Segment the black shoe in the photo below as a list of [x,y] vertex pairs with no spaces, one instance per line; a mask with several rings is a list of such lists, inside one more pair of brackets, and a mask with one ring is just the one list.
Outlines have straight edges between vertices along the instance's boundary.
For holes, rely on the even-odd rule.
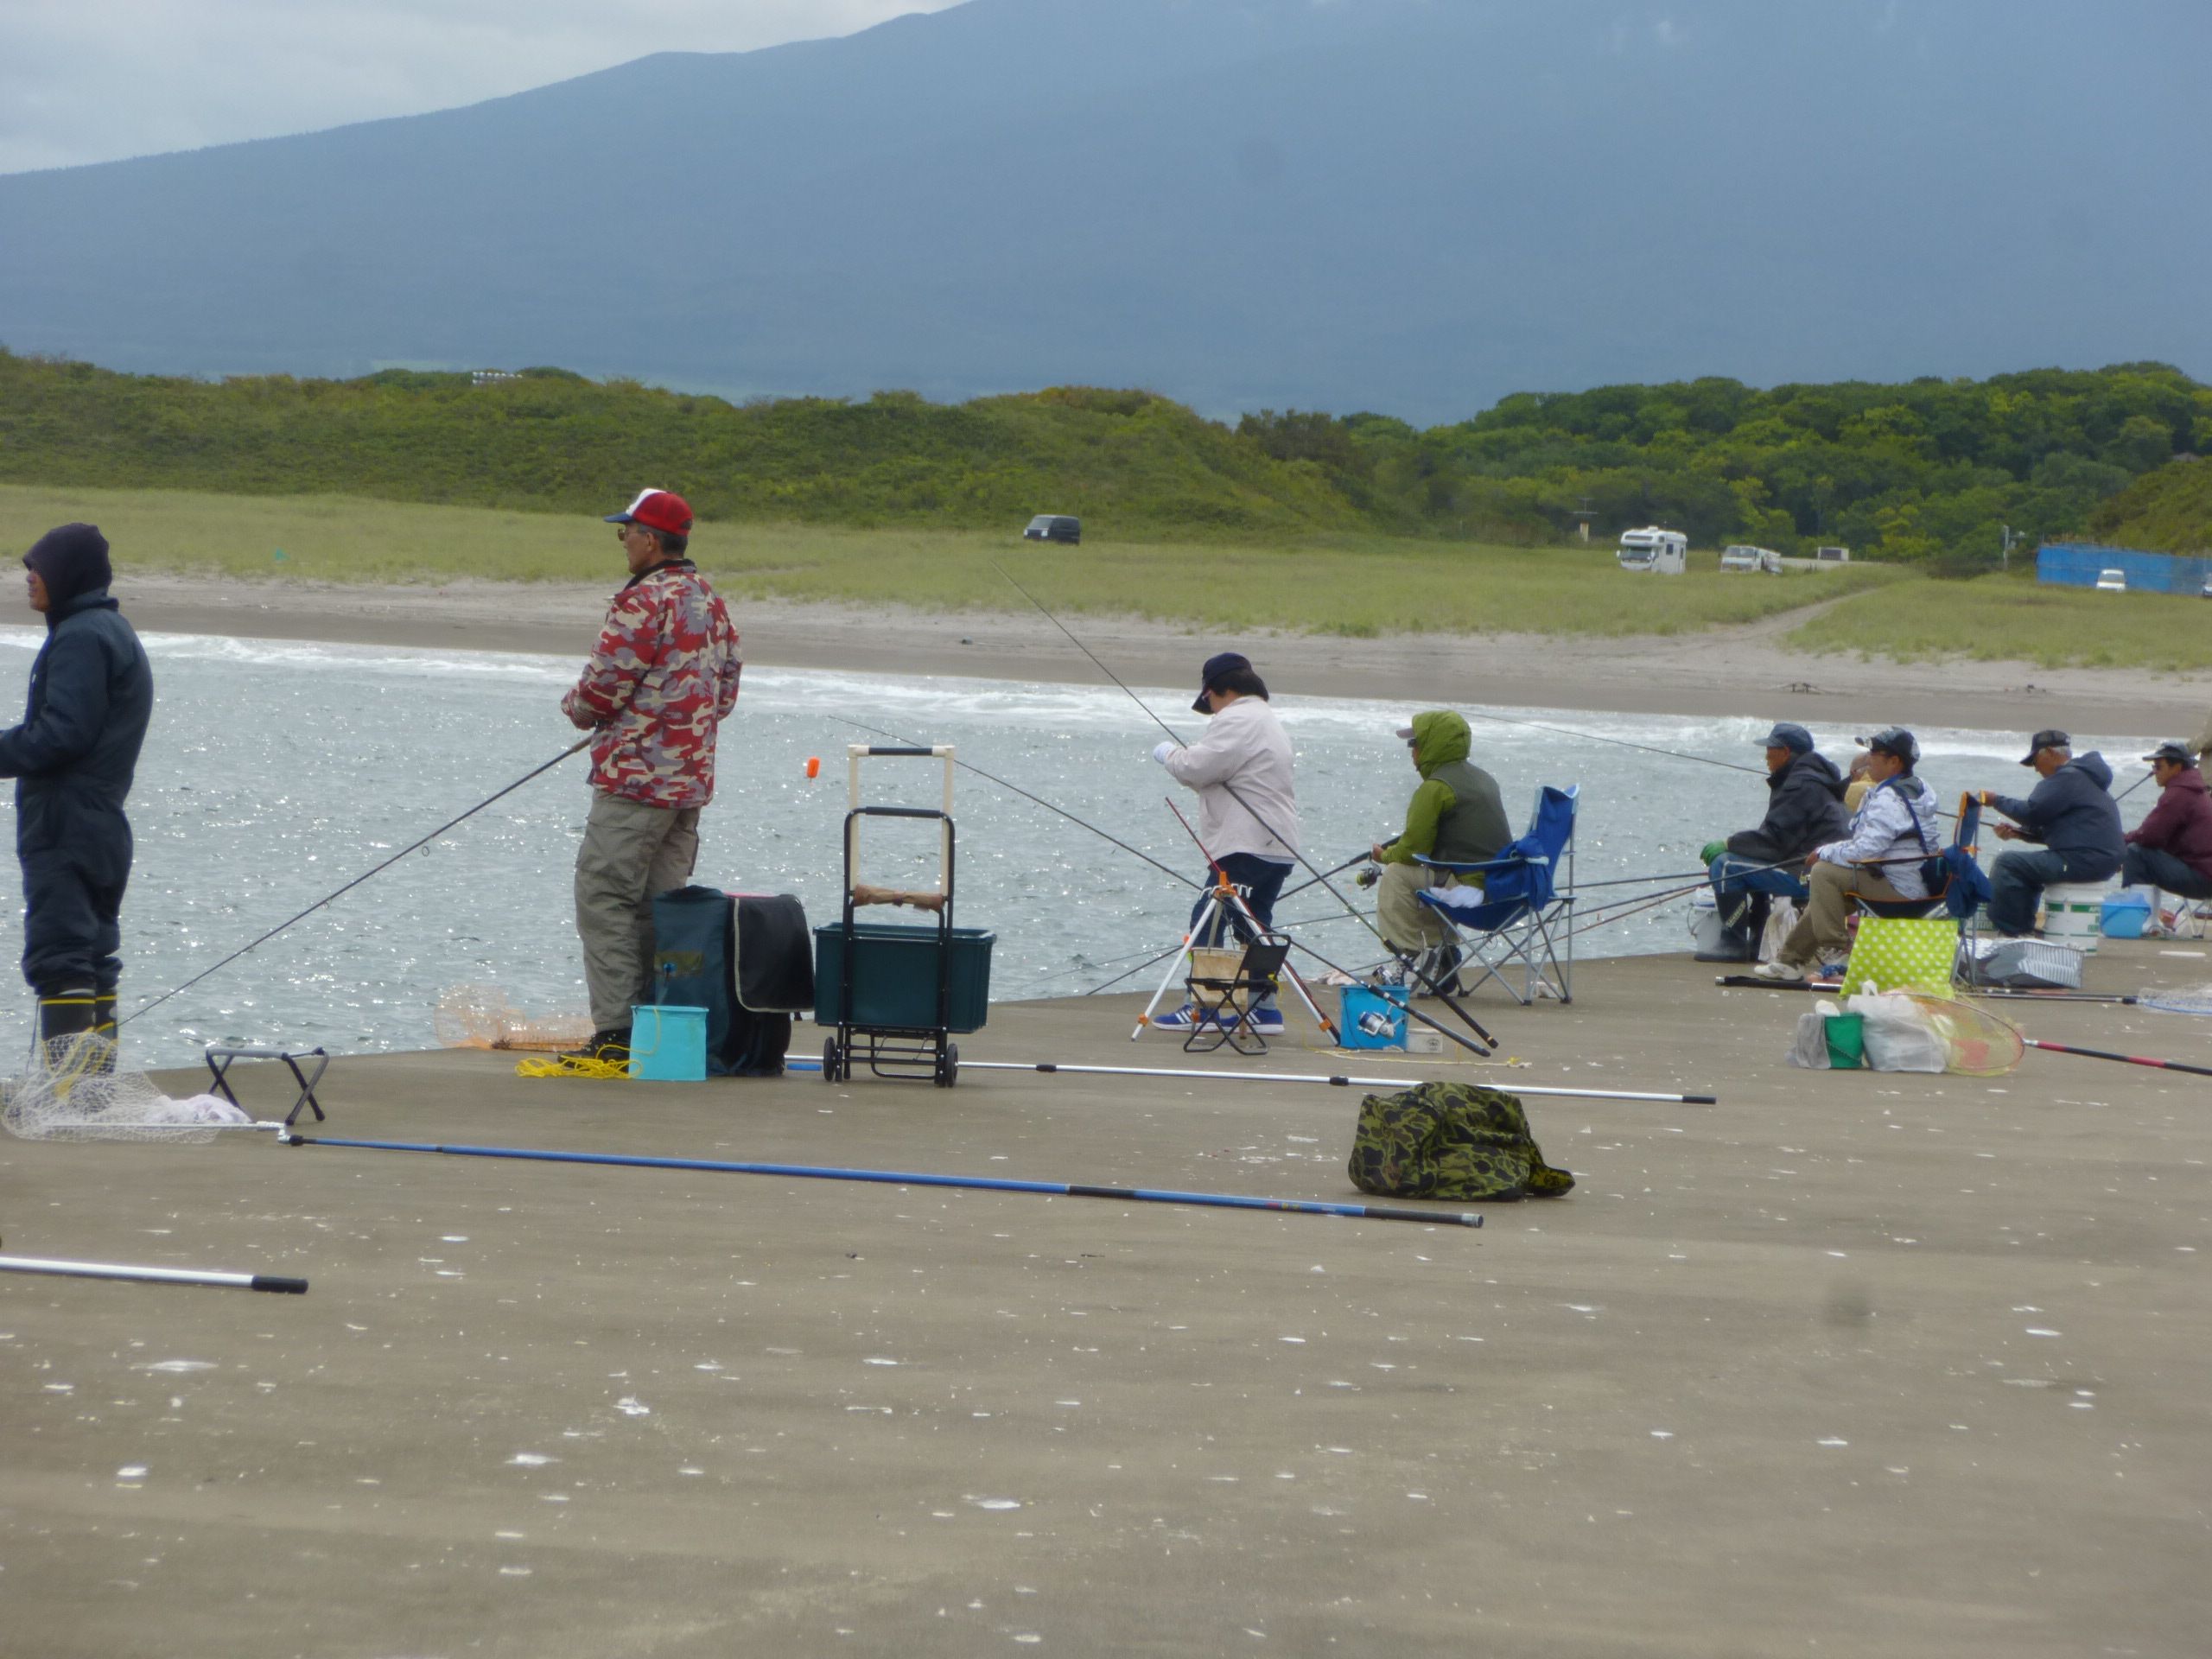
[[580,1048],[562,1053],[559,1058],[565,1060],[585,1061],[602,1060],[613,1064],[624,1064],[628,1060],[632,1033],[631,1027],[602,1028],[596,1031]]

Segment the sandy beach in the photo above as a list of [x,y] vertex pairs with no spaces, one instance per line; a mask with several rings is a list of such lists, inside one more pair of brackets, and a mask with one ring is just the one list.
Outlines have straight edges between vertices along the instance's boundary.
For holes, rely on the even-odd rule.
[[[1358,639],[1331,636],[1194,633],[1141,618],[1064,619],[1113,673],[1135,686],[1194,683],[1198,663],[1216,650],[1245,650],[1278,694],[1403,699],[1408,706],[1497,705],[1792,719],[1814,726],[1893,722],[1999,729],[2057,726],[2092,731],[2186,736],[2198,730],[2212,698],[2212,678],[1997,662],[1899,663],[1790,652],[1777,643],[1802,620],[1802,613],[1693,636],[1615,639],[1409,634]],[[439,587],[231,581],[134,573],[118,584],[127,613],[142,630],[415,647],[580,655],[589,648],[610,588],[592,585],[464,582]],[[1097,684],[1101,670],[1044,616],[747,601],[734,606],[749,664]]]

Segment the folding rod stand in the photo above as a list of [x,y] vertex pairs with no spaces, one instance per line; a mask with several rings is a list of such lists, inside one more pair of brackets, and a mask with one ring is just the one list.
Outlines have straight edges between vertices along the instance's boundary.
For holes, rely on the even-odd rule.
[[[209,1047],[205,1054],[213,1078],[210,1091],[243,1109],[226,1075],[235,1060],[280,1060],[288,1066],[301,1091],[283,1122],[287,1128],[294,1126],[302,1109],[311,1109],[318,1123],[327,1117],[314,1092],[329,1063],[330,1056],[321,1046],[308,1051],[247,1047]],[[299,1064],[303,1058],[315,1061],[310,1072],[303,1073]]]
[[[1213,930],[1223,923],[1224,912],[1233,910],[1249,924],[1255,936],[1263,937],[1274,931],[1261,925],[1224,874],[1217,871],[1215,884],[1210,888],[1204,909],[1182,941],[1183,949],[1171,958],[1168,969],[1133,1027],[1131,1041],[1137,1040],[1179,976],[1188,977],[1185,964],[1194,940],[1212,935]],[[1334,1032],[1333,1023],[1324,1017],[1300,976],[1285,962],[1281,977],[1287,980],[1306,1012],[1325,1032]]]

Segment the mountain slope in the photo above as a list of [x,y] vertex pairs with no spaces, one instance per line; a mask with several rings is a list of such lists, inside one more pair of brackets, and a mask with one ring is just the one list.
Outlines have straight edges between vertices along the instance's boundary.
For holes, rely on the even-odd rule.
[[2180,3],[2092,10],[2051,0],[1955,0],[1946,6],[1593,3],[1133,0],[979,0],[841,40],[728,56],[660,56],[469,109],[172,156],[0,179],[0,344],[144,371],[357,373],[383,364],[559,364],[730,394],[912,387],[938,398],[1063,381],[1148,385],[1217,414],[1255,406],[1380,407],[1426,422],[1463,415],[1510,391],[1720,373],[1762,383],[2157,358],[2212,372],[2212,316],[2193,274],[2212,263],[2212,217],[2187,172],[2197,146],[2190,63],[2212,60],[2212,10]]

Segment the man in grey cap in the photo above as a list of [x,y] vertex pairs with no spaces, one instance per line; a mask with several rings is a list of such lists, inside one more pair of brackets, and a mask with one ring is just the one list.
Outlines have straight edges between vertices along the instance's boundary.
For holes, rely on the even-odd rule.
[[1809,893],[1801,874],[1805,855],[1821,844],[1846,836],[1850,818],[1843,804],[1845,783],[1834,765],[1815,751],[1811,734],[1801,725],[1778,721],[1763,739],[1770,796],[1763,821],[1754,829],[1735,832],[1724,842],[1708,843],[1700,855],[1707,867],[1724,931],[1720,950],[1700,959],[1745,962],[1753,960],[1771,895],[1785,896],[1802,904]]
[[2032,933],[2043,889],[2052,883],[2101,883],[2119,871],[2125,850],[2119,807],[2108,791],[2113,773],[2098,753],[2074,756],[2067,733],[2048,728],[2035,734],[2020,764],[2036,771],[2042,781],[2024,801],[1983,790],[1979,799],[2015,822],[1995,826],[1999,838],[2044,843],[2040,852],[2006,851],[1992,863],[1989,918],[1995,931],[2014,937]]

